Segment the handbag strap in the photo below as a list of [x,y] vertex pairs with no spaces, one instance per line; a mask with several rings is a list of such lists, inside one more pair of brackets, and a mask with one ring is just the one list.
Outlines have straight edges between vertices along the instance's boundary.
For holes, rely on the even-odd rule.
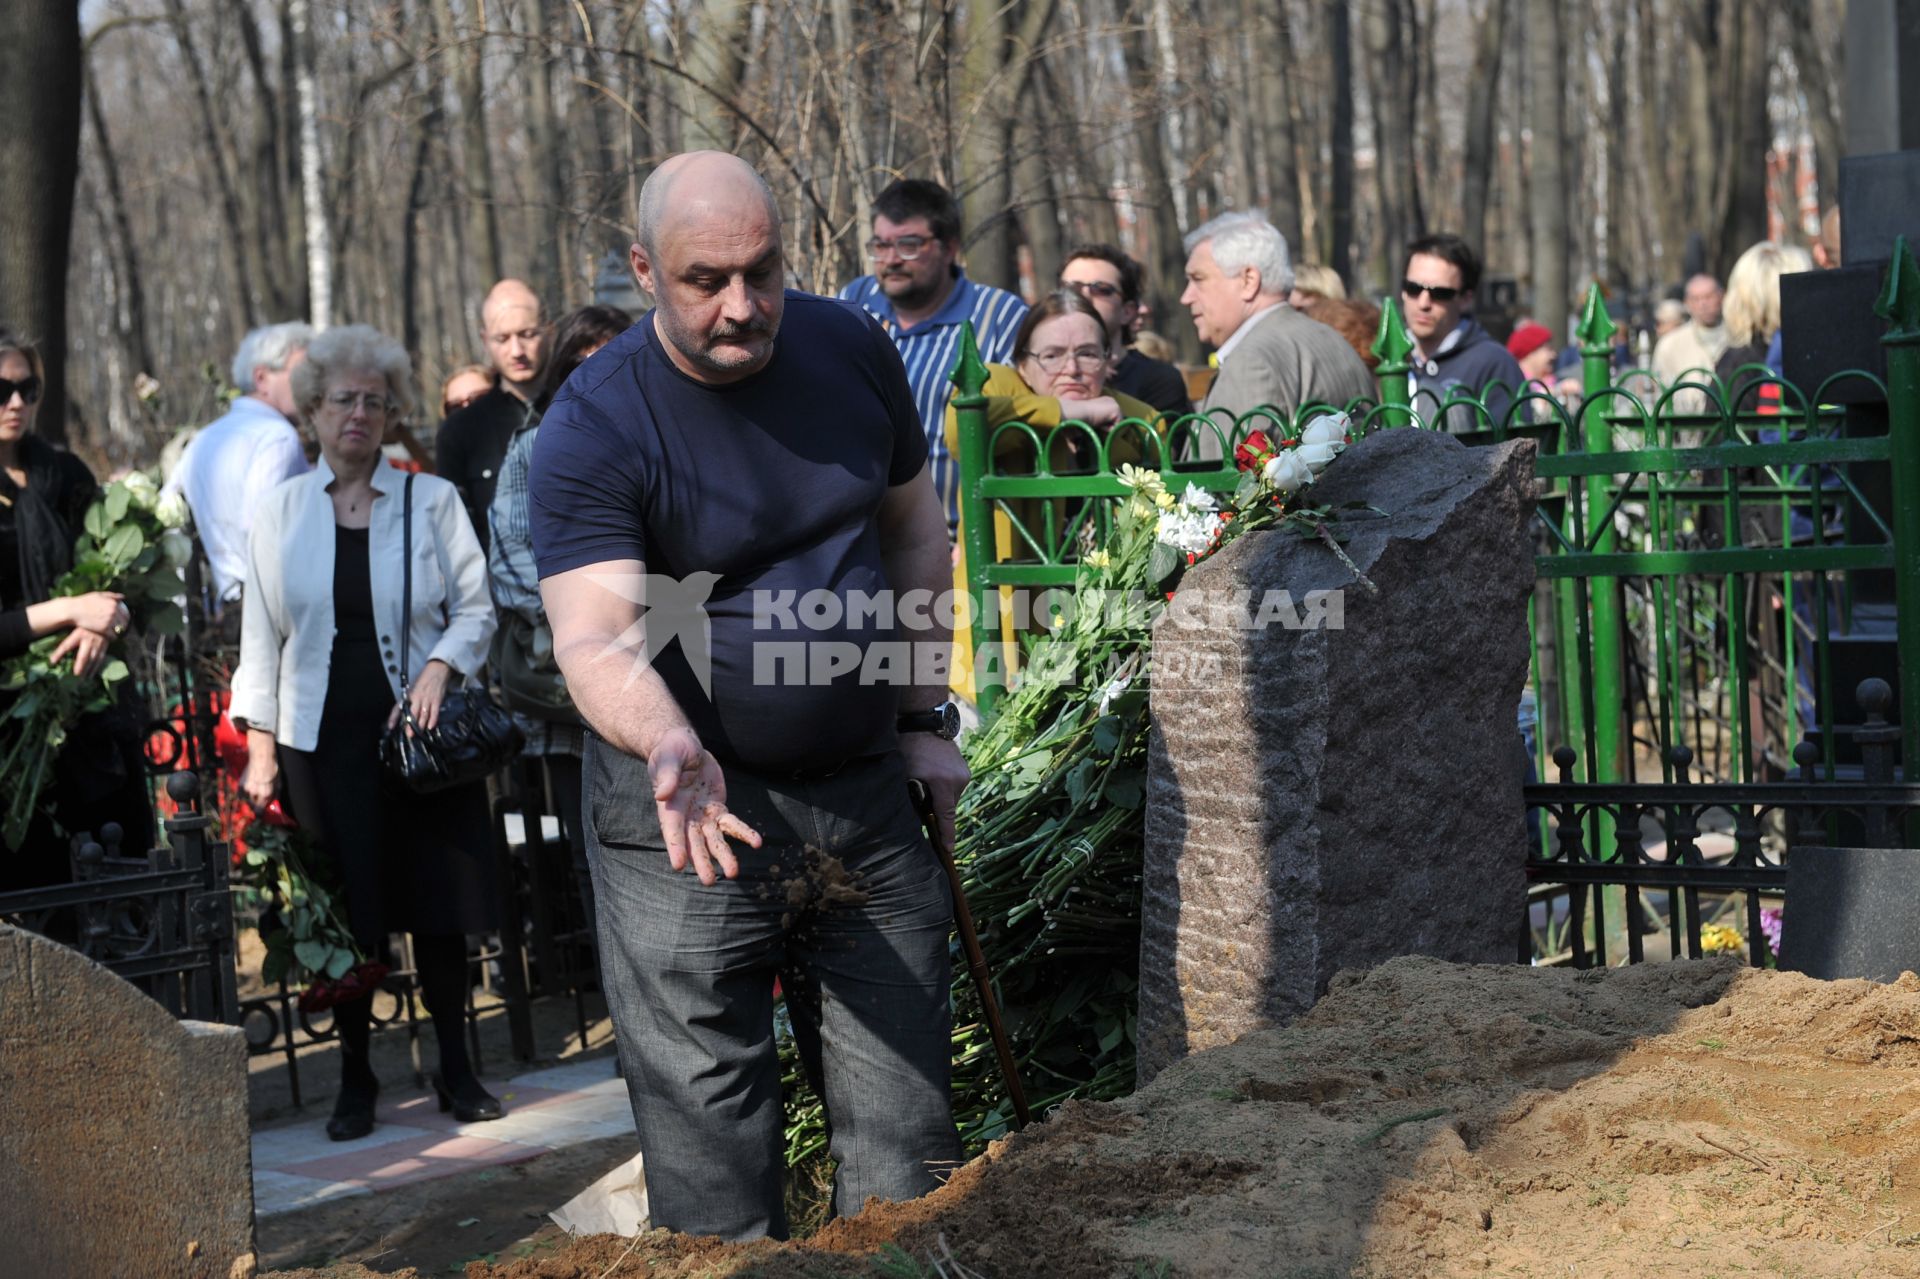
[[408,471],[404,484],[403,497],[403,611],[401,620],[402,640],[400,670],[403,704],[407,699],[407,693],[410,687],[410,640],[412,607],[412,519],[411,498],[415,474]]

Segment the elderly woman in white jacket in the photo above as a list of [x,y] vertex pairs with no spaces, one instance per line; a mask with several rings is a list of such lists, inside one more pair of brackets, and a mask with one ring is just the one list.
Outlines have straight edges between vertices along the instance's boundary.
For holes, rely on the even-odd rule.
[[[464,1033],[467,984],[465,934],[496,927],[497,899],[485,789],[481,782],[420,796],[388,785],[378,759],[378,741],[406,696],[418,724],[432,728],[448,685],[479,670],[495,625],[482,552],[453,484],[429,475],[416,476],[412,488],[412,611],[403,608],[405,473],[384,463],[380,443],[411,402],[411,365],[401,345],[367,326],[344,326],[317,335],[292,377],[295,404],[321,445],[318,467],[273,489],[256,511],[244,587],[241,659],[233,681],[231,715],[248,732],[249,760],[244,789],[258,809],[283,791],[294,816],[338,869],[349,926],[365,952],[379,960],[392,930],[411,931],[417,971],[439,1045],[439,1102],[465,1122],[498,1117],[502,1109],[473,1073]],[[344,1078],[327,1134],[344,1141],[372,1131],[378,1084],[368,1060],[371,994],[335,1006]],[[411,645],[410,686],[401,687],[403,633]]]

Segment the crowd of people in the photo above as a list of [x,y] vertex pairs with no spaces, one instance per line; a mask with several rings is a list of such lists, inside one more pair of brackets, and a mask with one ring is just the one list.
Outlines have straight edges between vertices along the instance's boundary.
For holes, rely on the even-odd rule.
[[[1231,441],[1192,426],[1189,374],[1145,349],[1141,264],[1110,244],[1077,245],[1037,303],[967,278],[958,201],[933,181],[901,179],[875,196],[865,273],[829,298],[787,289],[778,209],[761,176],[733,156],[695,152],[660,165],[642,188],[631,266],[655,307],[641,322],[611,305],[585,306],[551,322],[534,288],[503,279],[479,308],[485,357],[443,380],[432,474],[390,467],[382,448],[414,405],[417,371],[399,343],[366,326],[273,325],[248,334],[234,357],[232,407],[196,434],[166,484],[187,502],[208,562],[208,611],[238,651],[229,712],[249,744],[244,792],[257,808],[280,800],[336,866],[350,930],[370,957],[406,931],[437,1036],[440,1103],[469,1122],[501,1114],[465,1054],[466,936],[499,923],[484,786],[474,782],[422,796],[384,784],[377,744],[403,711],[431,731],[449,689],[492,677],[516,715],[600,931],[602,973],[647,1166],[655,1223],[730,1238],[785,1234],[772,992],[780,979],[807,1070],[830,1110],[838,1208],[923,1193],[960,1153],[947,1102],[951,906],[945,881],[906,796],[909,778],[930,789],[945,838],[966,773],[945,674],[878,687],[845,678],[764,686],[753,646],[790,639],[750,606],[752,592],[946,589],[956,572],[958,445],[948,379],[967,323],[988,366],[988,419],[1012,453],[1039,441],[1057,470],[1145,459],[1153,432],[1188,430],[1201,456],[1224,457]],[[1284,235],[1256,213],[1230,212],[1189,235],[1182,305],[1218,363],[1198,410],[1217,419],[1374,399],[1378,313],[1325,267],[1293,264]],[[56,659],[94,670],[129,619],[112,593],[50,599],[96,484],[82,463],[32,434],[44,374],[32,346],[0,330],[0,655],[58,632]],[[1407,245],[1399,288],[1415,403],[1479,396],[1486,413],[1455,403],[1445,425],[1469,431],[1557,378],[1556,324],[1524,319],[1502,343],[1475,318],[1482,262],[1459,236],[1434,233]],[[1740,257],[1728,285],[1696,275],[1654,352],[1654,372],[1683,405],[1705,407],[1698,369],[1731,381],[1778,363],[1779,275],[1808,266],[1799,251],[1766,244]],[[641,582],[709,577],[710,672],[679,650],[645,650]],[[337,1007],[344,1076],[328,1134],[350,1140],[373,1128],[378,1082],[369,1063],[369,996]],[[59,812],[100,802],[99,787],[61,794]]]

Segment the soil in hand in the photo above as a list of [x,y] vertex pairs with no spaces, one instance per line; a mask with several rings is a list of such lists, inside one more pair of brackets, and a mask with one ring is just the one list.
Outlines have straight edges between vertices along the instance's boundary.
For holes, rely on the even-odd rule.
[[800,1243],[732,1246],[671,1235],[573,1240],[536,1259],[469,1269],[470,1279],[861,1275],[1132,1276],[1565,1276],[1573,1258],[1583,1279],[1712,1274],[1920,1276],[1920,980],[1827,983],[1718,960],[1586,973],[1402,959],[1340,980],[1308,1017],[1176,1064],[1135,1096],[1111,1105],[1071,1105],[962,1168],[940,1192],[909,1204],[876,1204]]

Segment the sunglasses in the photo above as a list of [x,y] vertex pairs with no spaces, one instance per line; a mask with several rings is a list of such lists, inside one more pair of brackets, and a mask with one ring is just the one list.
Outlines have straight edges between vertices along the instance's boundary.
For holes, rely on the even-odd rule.
[[1121,288],[1117,285],[1100,281],[1065,280],[1061,282],[1064,287],[1080,294],[1084,297],[1089,296],[1109,300],[1121,297]]
[[30,376],[24,380],[18,381],[0,378],[0,407],[8,405],[15,394],[19,395],[23,403],[30,406],[38,403],[42,392],[42,380],[36,376]]
[[1450,302],[1459,296],[1464,290],[1453,287],[1424,285],[1411,280],[1403,280],[1401,288],[1403,295],[1410,299],[1416,299],[1423,293],[1428,294],[1435,302],[1442,303]]

